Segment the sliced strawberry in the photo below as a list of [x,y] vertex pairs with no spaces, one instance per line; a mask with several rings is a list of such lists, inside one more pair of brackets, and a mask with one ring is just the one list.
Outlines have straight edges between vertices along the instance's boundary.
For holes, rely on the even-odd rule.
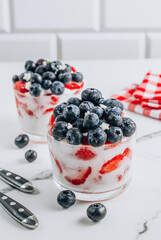
[[72,66],[71,65],[71,70],[74,72],[76,72],[76,69]]
[[65,88],[73,90],[75,89],[79,89],[83,87],[84,86],[84,82],[83,82],[80,84],[74,83],[76,82],[72,82],[70,83],[65,85]]
[[122,161],[125,157],[129,157],[127,156],[131,155],[131,150],[128,148],[126,148],[123,153],[124,154],[119,154],[114,157],[110,160],[108,161],[104,164],[99,172],[102,174],[108,173],[114,171],[116,169],[117,169],[118,166],[121,160]]
[[96,154],[89,149],[90,148],[85,147],[81,147],[75,154],[75,155],[78,159],[85,160],[85,161],[90,160],[96,157]]
[[84,184],[86,180],[91,173],[92,170],[91,167],[87,167],[89,168],[86,170],[82,169],[84,170],[80,170],[78,176],[75,178],[70,177],[66,176],[65,175],[65,179],[69,182],[74,185],[79,185]]
[[54,108],[50,108],[46,109],[43,113],[43,115],[48,114],[46,113],[52,112]]
[[52,96],[51,97],[51,104],[53,105],[57,104],[57,103],[59,99],[58,97]]
[[63,172],[62,168],[58,160],[56,159],[51,150],[50,151],[51,155],[56,164],[56,165],[58,168],[60,172],[60,173],[64,173]]
[[26,82],[18,81],[14,84],[14,88],[17,92],[18,91],[22,93],[28,92],[28,91],[25,86],[26,86]]

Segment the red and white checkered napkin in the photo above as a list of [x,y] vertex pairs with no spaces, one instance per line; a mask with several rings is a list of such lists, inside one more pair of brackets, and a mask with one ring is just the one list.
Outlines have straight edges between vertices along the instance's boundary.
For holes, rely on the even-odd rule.
[[121,101],[123,101],[125,108],[131,111],[135,112],[151,117],[161,120],[161,74],[154,74],[150,72],[148,72],[145,77],[141,84],[133,84],[127,88],[123,90],[118,94],[116,94],[112,95],[112,98],[115,98]]

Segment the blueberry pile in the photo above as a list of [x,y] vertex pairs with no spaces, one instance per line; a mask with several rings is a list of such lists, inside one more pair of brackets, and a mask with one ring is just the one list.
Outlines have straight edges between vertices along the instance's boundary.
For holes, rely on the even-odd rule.
[[63,94],[65,87],[64,85],[69,84],[71,81],[79,83],[83,81],[83,77],[82,73],[78,72],[73,72],[70,65],[61,63],[60,61],[49,61],[44,59],[40,59],[36,62],[30,60],[26,61],[25,65],[25,69],[26,71],[22,73],[18,76],[19,75],[14,75],[12,79],[14,83],[18,81],[26,82],[30,81],[31,85],[29,89],[30,94],[35,97],[37,97],[41,95],[42,89],[46,90],[50,90],[52,94],[56,95],[60,95]]
[[[91,204],[87,209],[87,214],[88,218],[92,220],[94,222],[98,222],[103,219],[106,215],[107,211],[105,206],[101,203],[93,203],[95,204]],[[62,191],[58,194],[57,199],[58,204],[64,208],[69,208],[74,205],[76,201],[76,197],[74,193],[70,190],[66,190]]]
[[136,129],[136,125],[134,121],[127,117],[122,117],[122,114],[124,107],[122,103],[116,99],[109,99],[105,100],[102,96],[102,94],[99,90],[92,88],[88,88],[83,91],[81,95],[81,99],[75,97],[68,99],[68,101],[60,104],[55,107],[53,113],[55,120],[55,124],[52,131],[52,134],[55,140],[60,141],[64,139],[70,144],[77,145],[82,143],[85,135],[87,135],[87,140],[89,144],[95,147],[98,147],[106,143],[106,141],[112,143],[116,143],[121,141],[124,136],[129,137],[133,135]]

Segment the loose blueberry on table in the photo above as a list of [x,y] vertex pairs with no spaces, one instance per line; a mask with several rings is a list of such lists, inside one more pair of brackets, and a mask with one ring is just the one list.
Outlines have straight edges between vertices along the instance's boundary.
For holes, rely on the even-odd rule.
[[29,139],[28,135],[24,134],[21,134],[16,137],[14,143],[15,141],[15,145],[19,148],[22,148],[28,145],[29,141]]
[[28,162],[32,162],[36,160],[37,158],[37,152],[33,150],[28,150],[25,154],[25,158]]

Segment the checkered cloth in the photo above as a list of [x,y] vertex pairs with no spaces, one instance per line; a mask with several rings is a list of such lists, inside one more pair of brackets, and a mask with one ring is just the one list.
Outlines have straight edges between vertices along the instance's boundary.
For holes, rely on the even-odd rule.
[[131,111],[135,112],[151,117],[161,120],[161,74],[154,74],[150,72],[148,72],[145,77],[141,84],[133,84],[127,88],[123,90],[118,94],[116,94],[112,95],[112,98],[115,98],[121,101],[123,101],[125,108]]

